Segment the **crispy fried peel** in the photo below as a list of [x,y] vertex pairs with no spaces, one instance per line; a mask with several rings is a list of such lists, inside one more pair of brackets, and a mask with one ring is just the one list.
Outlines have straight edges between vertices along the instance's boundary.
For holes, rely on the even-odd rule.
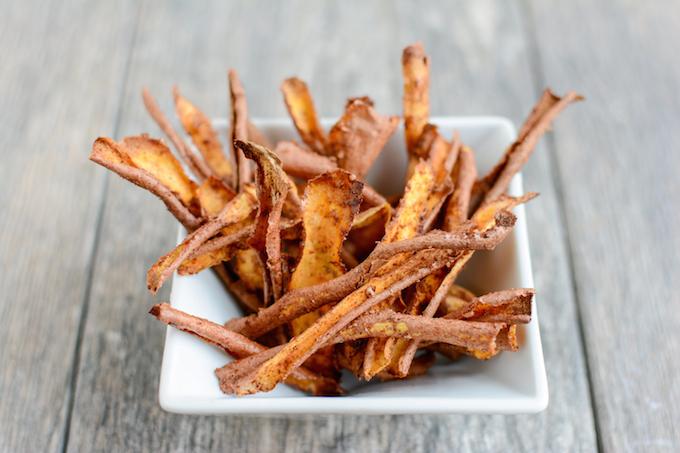
[[416,145],[429,118],[429,60],[420,42],[405,48],[402,55],[403,91],[403,105],[406,143],[410,161],[417,162]]
[[275,154],[266,148],[251,142],[245,142],[237,140],[234,145],[241,150],[247,158],[253,160],[257,167],[256,176],[259,207],[255,225],[255,230],[249,241],[250,245],[260,253],[262,261],[266,263],[267,275],[264,280],[264,289],[268,289],[270,283],[275,301],[283,294],[283,275],[280,240],[280,224],[281,214],[286,197],[290,188],[289,179],[281,167],[281,162]]
[[[509,213],[508,209],[532,199],[537,194],[529,193],[521,197],[515,197],[503,196],[496,201],[482,207],[473,217],[470,223],[474,225],[474,229],[483,234],[493,229],[500,222],[504,221],[501,214]],[[446,275],[442,274],[438,276],[441,280],[435,293],[428,292],[420,296],[430,300],[422,312],[423,317],[432,317],[436,313],[441,303],[447,296],[450,288],[464,266],[474,254],[474,249],[460,252]],[[396,349],[401,353],[394,356],[390,365],[392,372],[401,376],[407,375],[410,364],[419,346],[418,341],[412,341],[407,345],[399,344]],[[437,287],[436,282],[431,282],[430,286],[425,290],[430,291],[432,287]]]
[[252,169],[251,164],[244,155],[242,151],[238,150],[233,147],[233,143],[237,140],[245,141],[249,139],[248,130],[248,110],[245,91],[236,71],[231,68],[228,73],[228,77],[231,105],[231,146],[236,157],[238,169],[238,181],[239,187],[242,191],[244,185],[248,183],[252,180]]
[[[381,244],[389,243],[414,237],[422,231],[423,225],[423,219],[427,216],[428,202],[435,187],[435,176],[431,166],[426,161],[420,161],[416,166],[412,175],[407,184],[404,195],[400,201],[394,217],[386,227],[386,232]],[[368,380],[388,366],[393,351],[394,339],[375,338],[367,341],[363,372],[363,377]],[[390,305],[392,301],[387,301],[375,307],[372,311],[377,311],[385,309]],[[403,255],[392,258],[395,262],[404,261],[408,257]]]
[[[391,310],[385,310],[364,316],[350,323],[333,335],[329,335],[325,341],[319,341],[315,347],[327,348],[335,343],[343,343],[341,347],[346,353],[339,356],[340,366],[357,371],[361,356],[357,354],[356,341],[367,338],[394,338],[415,339],[431,344],[441,343],[453,345],[462,350],[476,351],[480,355],[493,356],[497,351],[497,340],[506,325],[502,323],[496,323],[454,320],[439,318],[426,318],[398,313]],[[222,368],[224,380],[229,382],[222,388],[226,393],[247,394],[244,388],[249,385],[254,376],[261,374],[263,369],[286,353],[288,345],[281,345],[253,355],[249,360],[229,364]],[[290,366],[287,362],[284,366]],[[258,390],[268,391],[262,388]]]
[[[292,176],[306,179],[310,179],[327,172],[337,169],[338,167],[332,160],[325,156],[318,155],[303,148],[294,142],[286,141],[276,143],[275,152],[282,162],[282,166],[285,171]],[[362,192],[364,201],[373,206],[377,206],[387,203],[384,197],[374,189],[365,183]]]
[[137,167],[125,151],[122,145],[109,138],[100,137],[94,142],[89,159],[116,173],[136,185],[149,191],[161,199],[168,209],[185,228],[190,231],[195,229],[201,224],[201,220],[193,214],[189,208],[184,205],[178,196],[169,188],[160,182],[157,178],[147,171]]
[[179,197],[183,204],[195,213],[198,213],[198,202],[196,198],[196,184],[185,174],[181,165],[162,141],[151,138],[145,135],[125,137],[122,141],[122,149],[132,161],[136,167],[147,171]]
[[319,122],[310,92],[305,82],[297,78],[293,77],[287,79],[282,83],[281,88],[287,108],[295,126],[303,142],[314,152],[321,155],[328,155],[327,144],[327,138]]
[[328,146],[332,155],[336,158],[340,167],[346,169],[358,177],[363,178],[383,148],[388,139],[395,131],[399,121],[397,116],[381,116],[373,109],[372,104],[361,98],[356,98],[349,102],[343,115],[331,129],[329,133]]
[[514,225],[514,216],[508,212],[499,212],[495,227],[484,233],[472,232],[465,229],[450,233],[439,231],[433,231],[418,237],[393,243],[379,244],[371,255],[352,270],[330,281],[309,287],[291,291],[276,303],[269,307],[260,310],[257,314],[231,320],[226,324],[229,328],[255,339],[264,333],[301,315],[317,309],[330,302],[338,301],[362,285],[371,277],[380,273],[384,273],[396,264],[389,259],[397,255],[404,254],[419,253],[425,256],[432,255],[432,249],[441,249],[449,251],[479,249],[491,250],[507,236]]
[[454,170],[455,189],[447,203],[443,223],[443,229],[449,231],[461,223],[467,220],[472,189],[477,173],[473,150],[466,146],[463,146],[458,154],[458,158]]
[[147,286],[154,295],[163,283],[180,265],[186,259],[202,244],[229,225],[238,223],[248,218],[256,207],[251,195],[246,192],[242,192],[232,199],[217,216],[213,218],[191,233],[173,250],[159,259],[149,270],[147,274]]
[[449,251],[439,251],[425,256],[417,254],[403,265],[379,277],[375,277],[334,306],[315,323],[299,335],[293,338],[274,356],[261,365],[257,370],[240,380],[235,390],[235,394],[248,394],[272,389],[312,354],[327,342],[347,324],[373,306],[393,296],[403,289],[432,272],[446,265],[449,260]]
[[197,156],[175,130],[171,123],[163,113],[148,89],[144,88],[142,94],[144,104],[149,114],[163,132],[174,145],[182,159],[196,177],[201,180],[213,175],[211,170],[201,157]]
[[179,275],[194,275],[206,269],[210,268],[230,259],[239,249],[238,245],[233,244],[231,245],[222,247],[216,250],[202,253],[183,261],[177,269]]
[[531,309],[532,301],[535,291],[531,288],[521,288],[519,289],[512,289],[489,293],[482,296],[473,298],[470,302],[463,306],[447,313],[444,317],[448,319],[456,319],[471,320],[483,322],[500,322],[509,324],[528,323],[531,318]]
[[471,208],[476,209],[479,205],[493,201],[506,192],[512,178],[528,160],[538,141],[549,128],[552,122],[560,112],[566,108],[570,103],[582,100],[582,96],[574,92],[569,92],[562,97],[556,95],[546,88],[541,98],[525,122],[516,141],[509,146],[500,160],[494,168],[475,184],[475,196]]
[[[337,170],[317,177],[309,182],[305,191],[303,219],[304,231],[304,240],[301,258],[293,272],[289,286],[289,290],[307,287],[333,279],[344,273],[344,267],[341,260],[341,250],[345,237],[350,229],[354,218],[361,202],[361,184],[349,173],[342,170]],[[311,312],[291,322],[293,335],[299,334],[318,318],[321,313]]]
[[[237,333],[231,331],[220,325],[207,320],[193,316],[173,308],[167,303],[153,305],[150,313],[162,322],[195,336],[206,342],[219,348],[228,354],[238,359],[266,351],[265,347]],[[345,392],[336,381],[318,375],[302,367],[293,371],[286,381],[287,384],[314,395],[338,395]]]
[[194,105],[181,95],[176,86],[173,91],[175,102],[176,112],[184,129],[191,138],[194,144],[201,154],[214,175],[220,178],[228,187],[235,187],[236,174],[232,163],[224,153],[223,149],[216,132],[212,126],[209,118]]

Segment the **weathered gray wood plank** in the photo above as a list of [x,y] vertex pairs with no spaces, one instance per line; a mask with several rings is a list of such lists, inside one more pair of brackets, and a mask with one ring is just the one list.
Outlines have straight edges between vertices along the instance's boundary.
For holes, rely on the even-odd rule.
[[133,25],[125,19],[136,16],[134,2],[98,3],[70,0],[50,1],[5,2],[0,17],[0,148],[3,154],[0,169],[0,279],[0,451],[54,451],[60,448],[69,411],[71,375],[80,317],[89,280],[88,270],[95,244],[98,213],[104,191],[103,173],[96,171],[86,158],[93,133],[99,130],[110,130],[114,124]]
[[575,87],[589,98],[577,114],[566,117],[554,135],[559,177],[563,183],[564,205],[574,263],[578,301],[581,309],[596,409],[604,451],[680,451],[680,335],[680,297],[676,287],[680,279],[680,239],[678,233],[680,197],[680,164],[678,119],[680,115],[680,64],[677,57],[677,44],[680,39],[680,6],[675,2],[605,2],[570,1],[548,2],[532,2],[533,22],[545,79],[559,88]]
[[[469,451],[506,449],[523,451],[576,450],[589,451],[596,445],[563,235],[559,222],[554,183],[550,178],[545,149],[540,149],[527,171],[527,189],[541,191],[544,195],[528,209],[541,318],[552,400],[549,411],[536,416],[501,417],[495,416],[274,417],[193,417],[165,414],[158,408],[156,396],[164,329],[145,314],[153,298],[146,293],[143,279],[147,267],[174,243],[175,225],[158,201],[115,177],[110,180],[100,249],[95,269],[91,309],[84,338],[82,359],[69,448],[77,452],[84,449],[131,450],[220,450],[269,451],[284,448],[294,451]],[[289,3],[284,6],[254,2],[225,5],[219,2],[190,5],[152,3],[145,9],[124,100],[121,134],[157,130],[144,115],[138,92],[147,83],[167,111],[171,108],[169,89],[174,82],[211,115],[224,115],[227,108],[225,70],[230,65],[240,70],[254,115],[277,116],[285,113],[277,87],[283,77],[296,73],[309,81],[321,114],[338,115],[347,95],[371,94],[382,111],[400,112],[401,81],[399,64],[401,47],[412,40],[423,39],[433,59],[433,109],[435,114],[503,114],[519,122],[536,98],[525,38],[516,3],[488,2],[438,2],[417,9],[405,2],[394,6],[391,2]]]

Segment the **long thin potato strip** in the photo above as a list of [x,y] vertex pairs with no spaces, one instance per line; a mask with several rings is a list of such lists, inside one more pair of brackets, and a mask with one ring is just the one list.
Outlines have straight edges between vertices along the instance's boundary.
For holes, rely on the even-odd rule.
[[[342,170],[336,170],[313,179],[307,185],[304,197],[303,210],[304,240],[301,257],[291,277],[289,290],[299,289],[328,281],[343,274],[345,270],[340,257],[343,243],[361,203],[361,192],[362,184],[355,179],[353,175]],[[319,317],[320,312],[310,312],[291,322],[293,336],[301,333]]]
[[583,97],[575,92],[568,92],[562,97],[555,95],[550,89],[546,89],[541,98],[525,122],[516,141],[509,146],[496,166],[479,181],[475,185],[475,199],[470,207],[475,210],[480,204],[487,203],[496,199],[506,191],[513,177],[527,161],[535,148],[538,141],[549,128],[552,122],[562,110],[566,108],[570,103],[582,100]]
[[124,151],[130,158],[136,167],[146,170],[167,187],[178,195],[183,204],[192,210],[197,210],[196,190],[197,186],[185,173],[180,163],[172,154],[166,145],[159,140],[151,138],[146,135],[125,137],[122,141]]
[[338,165],[360,178],[364,177],[390,137],[394,133],[399,122],[399,118],[395,116],[384,116],[377,114],[370,103],[360,97],[349,102],[343,115],[331,129],[329,133],[329,142],[328,146],[332,154],[338,160]]
[[201,224],[201,220],[184,205],[176,193],[159,181],[156,177],[146,170],[138,168],[127,154],[122,145],[109,138],[101,137],[94,141],[89,159],[116,173],[120,176],[136,185],[149,191],[161,199],[172,214],[187,230],[191,231],[195,229]]
[[222,179],[224,183],[230,187],[235,187],[236,172],[232,163],[227,157],[219,140],[217,133],[212,126],[209,118],[193,104],[181,95],[176,86],[173,91],[175,102],[176,112],[184,129],[191,138],[194,144],[201,154],[214,175]]
[[[266,347],[237,333],[230,331],[223,326],[204,319],[193,316],[173,308],[167,303],[153,305],[150,313],[162,322],[185,332],[192,334],[200,339],[221,349],[228,354],[238,359],[265,351]],[[345,393],[336,381],[322,377],[304,368],[298,368],[286,379],[286,383],[314,395],[337,395]]]
[[449,259],[449,252],[439,251],[434,253],[418,253],[405,263],[379,277],[374,278],[334,306],[316,322],[299,335],[291,339],[275,356],[268,360],[251,375],[244,377],[239,383],[236,394],[248,394],[272,389],[319,348],[350,322],[373,306],[393,296],[406,287],[430,273],[446,265]]
[[173,250],[159,259],[147,272],[147,285],[150,291],[155,294],[163,283],[180,265],[186,259],[202,244],[208,240],[228,225],[240,222],[248,218],[255,208],[255,201],[249,193],[243,191],[231,200],[218,215],[191,233]]
[[[434,172],[428,163],[421,161],[414,169],[413,173],[407,184],[404,195],[400,201],[394,217],[387,226],[385,236],[381,243],[389,243],[412,238],[422,232],[423,221],[427,214],[428,202],[435,187],[436,181]],[[395,339],[376,339],[369,340],[366,346],[366,353],[363,370],[363,376],[367,381],[390,364]],[[392,301],[386,301],[374,308],[373,312],[388,308]],[[408,257],[403,255],[392,258],[395,262],[402,262]]]
[[236,147],[242,151],[247,158],[253,160],[257,166],[257,192],[259,207],[255,225],[255,231],[250,239],[249,244],[260,253],[262,259],[266,264],[268,274],[264,282],[266,291],[268,283],[271,283],[274,299],[278,299],[283,293],[283,273],[280,242],[280,217],[286,197],[290,189],[290,180],[281,167],[281,161],[273,152],[266,148],[251,142],[235,141]]
[[239,187],[242,191],[244,185],[252,181],[252,167],[250,162],[245,156],[242,151],[233,148],[233,143],[237,140],[245,141],[249,139],[248,116],[248,110],[245,91],[236,71],[232,69],[228,71],[228,77],[231,105],[231,146],[236,157],[238,169],[238,181]]
[[203,253],[195,257],[184,260],[178,268],[178,273],[181,275],[191,275],[196,274],[206,269],[210,268],[230,259],[239,248],[238,245],[235,244],[230,246],[226,246],[214,251]]
[[403,102],[405,133],[406,143],[409,154],[409,169],[414,166],[418,159],[416,152],[416,145],[429,118],[429,60],[420,42],[405,48],[402,55],[403,93]]
[[451,311],[444,316],[446,319],[456,319],[471,320],[485,322],[500,322],[510,324],[527,323],[531,320],[532,306],[532,301],[535,291],[531,288],[521,288],[519,289],[512,289],[489,293],[479,297],[474,298],[466,305],[456,310]]
[[449,199],[447,204],[443,221],[443,230],[450,231],[461,223],[467,221],[472,190],[477,174],[476,166],[473,152],[468,146],[463,146],[460,151],[454,171],[455,187],[454,191]]
[[[430,301],[422,312],[422,316],[431,317],[436,313],[442,300],[446,297],[451,286],[464,266],[474,254],[474,250],[459,252],[452,266],[446,275],[439,275],[440,281],[438,286],[435,282],[431,282],[427,289],[437,286],[439,287],[434,293],[428,292],[423,296]],[[536,193],[530,193],[520,197],[502,196],[497,200],[482,207],[472,218],[475,229],[483,233],[490,230],[496,225],[497,213],[508,210],[535,197]],[[396,347],[397,352],[392,358],[391,369],[396,375],[404,376],[408,374],[408,369],[418,348],[418,342],[410,342],[407,346],[403,342]]]
[[180,136],[167,118],[161,110],[156,101],[146,87],[142,92],[143,101],[148,113],[167,137],[173,144],[184,162],[198,179],[200,181],[212,175],[212,172],[203,159],[195,154],[195,153]]
[[452,252],[464,250],[492,250],[507,237],[515,223],[516,217],[508,212],[499,212],[495,220],[496,226],[484,233],[470,231],[467,227],[451,233],[432,231],[424,235],[409,239],[392,243],[379,244],[371,255],[350,271],[333,280],[306,288],[291,291],[276,303],[259,311],[254,315],[232,319],[226,324],[229,328],[252,338],[257,338],[268,331],[304,314],[315,310],[328,303],[340,300],[365,283],[372,277],[381,275],[395,265],[391,258],[398,255],[419,252],[432,253],[432,249],[444,249]]
[[283,81],[281,86],[281,90],[284,96],[284,100],[290,115],[302,141],[314,152],[321,155],[328,155],[327,146],[327,138],[319,122],[312,98],[308,88],[305,82],[297,78],[290,78]]

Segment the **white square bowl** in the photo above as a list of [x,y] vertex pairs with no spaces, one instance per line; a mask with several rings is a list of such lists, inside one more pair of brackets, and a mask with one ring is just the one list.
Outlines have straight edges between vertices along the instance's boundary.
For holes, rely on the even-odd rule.
[[[338,414],[498,413],[509,414],[540,412],[548,406],[548,391],[536,307],[534,302],[532,320],[527,326],[520,326],[521,349],[517,352],[504,352],[487,362],[466,358],[453,363],[443,360],[432,367],[426,376],[400,381],[366,383],[357,381],[349,374],[343,375],[343,385],[349,393],[342,397],[311,397],[282,383],[271,392],[242,397],[227,396],[220,391],[214,370],[232,360],[222,352],[188,334],[169,327],[167,331],[160,381],[159,398],[161,407],[170,412],[192,414]],[[461,282],[478,294],[501,289],[519,287],[533,287],[533,281],[524,207],[519,205],[514,211],[518,219],[512,234],[494,252],[476,252],[460,278]],[[497,117],[445,117],[432,119],[444,136],[449,137],[456,131],[460,132],[462,140],[475,150],[478,168],[481,174],[491,168],[515,137],[515,131],[510,121]],[[194,276],[174,276],[170,303],[173,307],[219,323],[241,315],[241,311],[212,272],[204,272]],[[403,187],[406,160],[403,133],[401,127],[391,139],[366,179],[385,194],[398,193]],[[297,139],[297,135],[289,119],[263,119],[255,122],[271,140]],[[523,194],[521,175],[516,175],[508,191],[513,195]],[[226,121],[219,120],[214,123],[223,134],[227,128]],[[332,120],[323,120],[324,127],[331,126]],[[184,232],[181,227],[178,240],[183,238]]]

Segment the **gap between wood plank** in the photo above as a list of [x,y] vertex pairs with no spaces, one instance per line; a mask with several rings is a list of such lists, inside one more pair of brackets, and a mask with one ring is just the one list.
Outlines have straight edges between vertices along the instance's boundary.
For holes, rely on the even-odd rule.
[[[556,157],[556,142],[553,134],[546,134],[545,146],[547,150],[547,158],[558,207],[557,211],[559,216],[558,221],[562,224],[563,237],[567,250],[566,257],[568,270],[574,299],[579,339],[583,357],[588,386],[588,393],[593,419],[593,426],[596,438],[596,444],[599,452],[604,451],[600,429],[598,410],[594,395],[593,379],[585,337],[585,333],[578,288],[578,283],[575,276],[575,267],[573,257],[573,250],[568,217],[566,213],[564,193],[563,191],[564,183],[559,170],[559,163]],[[545,74],[543,70],[543,61],[537,43],[538,36],[534,22],[535,17],[531,6],[527,0],[521,0],[521,6],[526,14],[520,15],[526,33],[528,46],[529,62],[532,67],[531,72],[535,74],[534,85],[537,98],[539,97],[546,86]]]
[[[76,340],[70,374],[69,384],[65,398],[66,402],[66,411],[60,451],[64,453],[68,451],[71,424],[75,401],[81,359],[82,343],[88,316],[96,261],[98,253],[107,198],[107,191],[110,172],[106,171],[100,188],[100,201],[95,221],[95,231],[92,248],[88,258],[86,279],[84,293],[77,328]],[[119,99],[112,131],[113,137],[117,137],[120,129],[124,99],[131,70],[132,56],[138,33],[142,8],[145,1],[140,1],[135,17],[135,21],[129,45],[119,90]]]

